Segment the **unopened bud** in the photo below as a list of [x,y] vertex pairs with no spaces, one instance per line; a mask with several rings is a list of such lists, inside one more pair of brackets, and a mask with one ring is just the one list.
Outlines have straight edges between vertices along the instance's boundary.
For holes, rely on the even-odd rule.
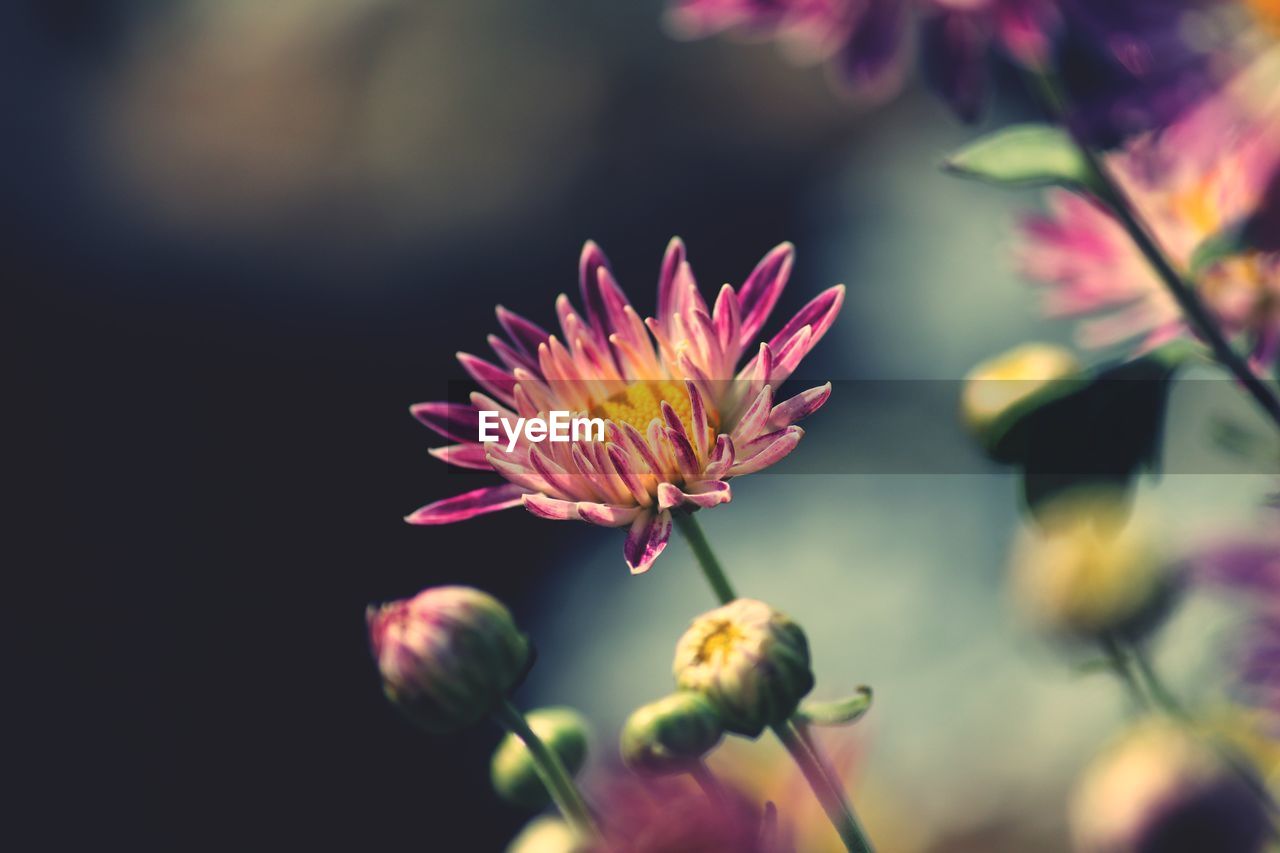
[[490,595],[470,587],[444,586],[425,589],[413,598],[368,608],[366,613],[372,651],[380,670],[385,694],[423,728],[432,733],[446,733],[469,726],[491,713],[523,678],[531,661],[529,641],[516,627],[507,608]]
[[1211,745],[1170,721],[1152,721],[1139,724],[1093,762],[1081,779],[1071,805],[1070,826],[1075,848],[1083,853],[1158,853],[1183,850],[1262,851],[1269,831],[1269,820],[1259,795],[1240,774],[1250,772],[1245,768],[1232,768]]
[[794,714],[800,699],[814,687],[807,641],[801,628],[784,615],[759,600],[739,599],[697,618],[678,642],[673,670],[679,689],[699,692],[711,703],[726,730],[753,737],[758,736],[765,726],[781,723]]
[[1013,568],[1014,593],[1019,604],[1037,626],[1051,633],[1094,639],[1106,635],[1140,636],[1165,612],[1175,590],[1175,579],[1158,553],[1147,529],[1139,519],[1130,520],[1121,497],[1109,493],[1079,492],[1060,497],[1043,509],[1038,526],[1024,530],[1014,549]]
[[1000,461],[1014,461],[1018,454],[1016,428],[1027,416],[1046,404],[1080,387],[1083,380],[1081,367],[1073,354],[1062,347],[1040,343],[1027,343],[975,366],[966,377],[961,396],[961,417],[966,427],[992,457]]
[[[550,801],[550,797],[538,774],[537,765],[524,742],[514,734],[508,733],[498,745],[491,762],[491,780],[496,791],[506,801],[531,809],[541,808]],[[554,707],[531,711],[526,716],[528,724],[534,733],[558,758],[570,775],[575,775],[581,768],[586,759],[588,746],[588,727],[586,721],[578,712],[566,707]]]
[[624,762],[632,771],[655,774],[686,772],[721,741],[724,730],[714,708],[701,694],[689,691],[679,691],[635,710],[624,723],[621,736],[621,753]]

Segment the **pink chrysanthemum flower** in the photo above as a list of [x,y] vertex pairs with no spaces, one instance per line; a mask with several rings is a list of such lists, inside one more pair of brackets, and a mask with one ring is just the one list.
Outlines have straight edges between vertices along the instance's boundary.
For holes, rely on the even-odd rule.
[[[680,239],[672,239],[662,263],[655,317],[642,321],[618,285],[600,248],[588,241],[580,259],[580,282],[585,318],[563,293],[555,303],[563,338],[499,306],[496,316],[508,337],[490,336],[489,343],[502,365],[460,352],[459,363],[487,393],[472,393],[470,405],[440,402],[421,403],[410,409],[419,421],[458,444],[432,450],[433,455],[459,467],[494,470],[509,482],[428,504],[405,519],[414,524],[445,524],[520,505],[536,515],[553,520],[577,520],[629,530],[623,553],[633,573],[646,572],[668,542],[673,513],[713,507],[730,500],[729,479],[766,469],[790,453],[804,434],[796,422],[817,410],[830,397],[830,382],[775,404],[774,393],[831,326],[843,302],[844,285],[829,288],[806,305],[766,343],[753,346],[789,278],[794,248],[785,242],[766,255],[738,289],[725,283],[710,309],[700,295]],[[495,411],[512,422],[563,410],[605,421],[605,441],[532,442],[523,433],[510,453],[503,444],[479,444],[479,411]]]
[[[1224,96],[1207,103],[1158,136],[1146,136],[1108,157],[1109,166],[1169,256],[1185,270],[1196,248],[1209,237],[1250,215],[1263,200],[1269,178],[1280,162],[1280,121],[1274,112],[1264,117],[1245,116]],[[1095,200],[1056,189],[1048,196],[1048,214],[1027,217],[1022,226],[1023,241],[1018,253],[1023,274],[1046,287],[1043,306],[1050,316],[1082,316],[1077,339],[1086,347],[1106,347],[1142,337],[1141,348],[1148,349],[1187,331],[1179,308],[1114,216]],[[1196,284],[1199,295],[1229,336],[1245,336],[1256,366],[1273,363],[1280,345],[1280,252],[1256,251],[1217,262],[1201,274]]]

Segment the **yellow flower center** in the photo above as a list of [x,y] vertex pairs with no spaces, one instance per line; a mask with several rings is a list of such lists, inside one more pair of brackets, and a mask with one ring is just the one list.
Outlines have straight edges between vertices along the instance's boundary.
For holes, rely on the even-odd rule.
[[726,660],[737,643],[743,639],[744,635],[734,624],[728,621],[722,621],[703,639],[698,651],[698,663],[714,662],[717,658],[722,662]]
[[[592,407],[589,416],[602,418],[620,424],[629,424],[643,434],[654,419],[662,419],[661,404],[664,400],[672,407],[692,439],[693,433],[692,407],[685,384],[675,379],[636,381],[621,391]],[[707,416],[713,437],[718,425],[718,414],[708,405]]]

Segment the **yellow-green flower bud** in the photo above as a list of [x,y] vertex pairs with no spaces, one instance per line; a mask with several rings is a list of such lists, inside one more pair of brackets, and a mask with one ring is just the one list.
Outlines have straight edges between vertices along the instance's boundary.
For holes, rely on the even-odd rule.
[[[498,745],[491,762],[491,780],[496,791],[505,801],[532,809],[541,808],[549,802],[550,797],[538,775],[537,767],[525,743],[513,734],[508,733]],[[581,768],[587,756],[588,742],[588,724],[579,713],[568,707],[552,707],[532,711],[525,715],[530,728],[549,749],[556,754],[570,775],[576,774]]]
[[1068,494],[1047,505],[1039,515],[1039,526],[1026,528],[1015,545],[1013,563],[1013,588],[1017,602],[1039,628],[1056,634],[1093,639],[1110,634],[1135,635],[1152,625],[1166,608],[1176,585],[1142,521],[1129,519],[1122,497],[1106,492],[1087,491]]
[[753,737],[758,736],[765,726],[781,723],[793,714],[801,698],[812,689],[815,680],[811,672],[807,640],[798,624],[759,600],[739,599],[697,618],[678,642],[673,669],[678,688],[699,692],[711,703],[726,730]]
[[428,588],[412,598],[369,608],[366,613],[372,652],[380,670],[385,694],[418,724],[431,733],[447,733],[469,726],[494,711],[524,676],[531,661],[529,640],[518,631],[507,608],[484,592],[463,585]]
[[1028,415],[1047,403],[1077,389],[1084,380],[1081,367],[1073,354],[1062,347],[1039,343],[1027,343],[975,366],[966,377],[961,394],[961,417],[966,427],[993,458],[1002,461],[1014,461],[1018,455],[1018,437],[1015,427]]
[[685,772],[718,744],[723,736],[724,730],[715,710],[702,694],[689,691],[679,691],[635,710],[624,723],[620,745],[623,761],[632,771],[656,774]]
[[1080,780],[1071,804],[1070,825],[1074,848],[1082,853],[1119,853],[1180,850],[1263,851],[1271,824],[1262,801],[1240,774],[1248,769],[1230,767],[1211,744],[1172,722],[1151,720],[1134,727],[1095,760]]

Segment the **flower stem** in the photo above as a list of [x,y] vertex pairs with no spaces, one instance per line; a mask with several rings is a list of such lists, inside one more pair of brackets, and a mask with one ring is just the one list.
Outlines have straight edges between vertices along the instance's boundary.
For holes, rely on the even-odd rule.
[[[793,719],[771,727],[797,764],[847,849],[853,853],[872,853],[873,848],[860,826],[843,790],[826,770],[814,744],[806,741]],[[691,547],[706,579],[720,602],[725,605],[738,597],[696,519],[690,514],[676,514],[673,519]]]
[[700,760],[689,768],[689,774],[702,790],[713,805],[718,808],[723,808],[725,804],[725,794],[718,780],[704,761]]
[[1195,719],[1161,680],[1143,649],[1133,644],[1124,644],[1114,637],[1104,637],[1101,642],[1114,670],[1126,685],[1141,710],[1160,713],[1186,729],[1191,735],[1205,741],[1224,763],[1241,781],[1267,812],[1273,837],[1280,837],[1274,821],[1280,810],[1270,792],[1248,760],[1241,755],[1234,746],[1205,733],[1197,724]]
[[1280,398],[1274,389],[1261,379],[1224,336],[1216,321],[1200,299],[1193,284],[1186,279],[1159,245],[1150,228],[1140,217],[1132,200],[1116,180],[1105,162],[1064,116],[1064,97],[1055,81],[1049,75],[1036,75],[1037,89],[1048,109],[1067,129],[1090,169],[1095,184],[1092,188],[1113,213],[1182,311],[1190,326],[1210,347],[1217,361],[1236,378],[1272,420],[1280,427]]
[[694,515],[676,512],[673,516],[674,522],[688,542],[708,583],[721,604],[727,604],[738,597],[734,590]]
[[873,849],[869,840],[861,829],[853,812],[842,792],[832,782],[823,768],[820,759],[812,752],[791,721],[771,727],[800,768],[831,822],[835,827],[846,849],[852,853],[872,853]]
[[507,699],[495,712],[496,720],[525,744],[533,760],[537,773],[556,805],[570,825],[584,838],[595,834],[594,820],[572,777],[559,759],[532,730],[521,711]]

